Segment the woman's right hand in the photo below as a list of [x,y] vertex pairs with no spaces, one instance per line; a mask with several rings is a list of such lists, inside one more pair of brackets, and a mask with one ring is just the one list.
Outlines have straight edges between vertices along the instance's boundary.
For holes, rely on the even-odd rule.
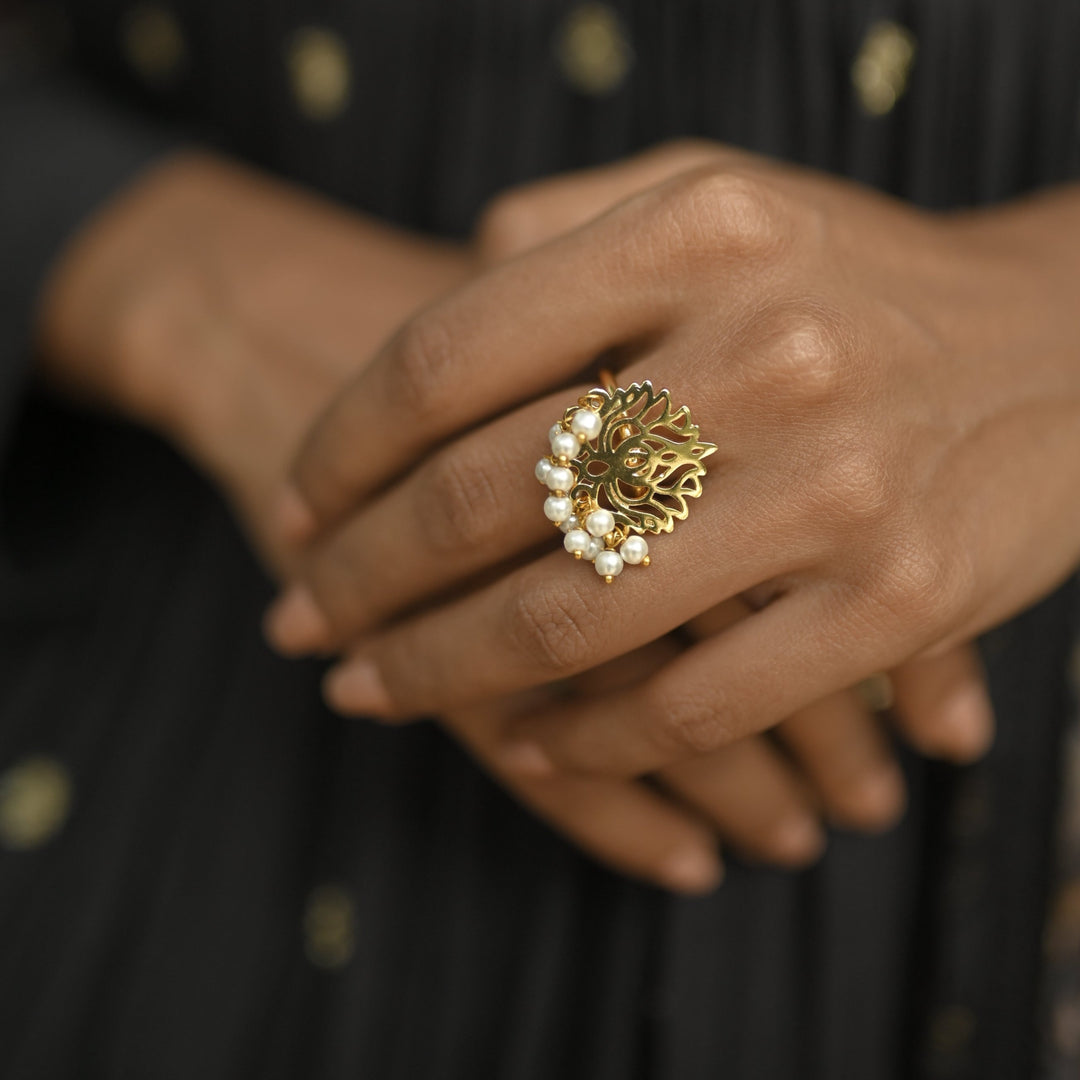
[[[825,847],[825,825],[872,834],[894,825],[906,804],[905,783],[890,739],[865,692],[851,690],[834,694],[784,721],[769,735],[752,736],[700,758],[670,766],[644,781],[561,773],[535,778],[505,767],[502,734],[518,712],[533,708],[553,691],[547,688],[450,714],[441,721],[511,793],[559,832],[612,868],[683,893],[710,889],[723,875],[718,844],[754,861],[795,869],[814,862]],[[505,261],[581,225],[631,195],[708,159],[713,148],[691,140],[667,145],[611,168],[555,177],[502,193],[486,210],[477,231],[476,246],[482,266]],[[892,693],[890,717],[900,737],[919,753],[959,763],[976,760],[993,738],[994,718],[976,649],[963,644],[939,656],[910,661],[874,683],[880,709],[882,688]],[[687,644],[721,632],[751,611],[744,601],[732,600],[697,618],[675,638],[669,637],[560,685],[560,696],[566,705],[644,680]]]

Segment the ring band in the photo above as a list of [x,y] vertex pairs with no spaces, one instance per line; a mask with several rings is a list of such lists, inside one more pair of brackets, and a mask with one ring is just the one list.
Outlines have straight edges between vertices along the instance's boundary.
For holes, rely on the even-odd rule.
[[643,535],[672,532],[676,521],[688,518],[687,500],[701,496],[701,479],[705,474],[704,459],[716,451],[716,445],[703,441],[686,405],[673,411],[669,391],[656,391],[648,380],[620,389],[608,372],[600,372],[604,385],[583,395],[548,432],[551,453],[537,461],[535,476],[550,492],[544,504],[544,515],[564,532],[564,547],[577,559],[592,562],[596,571],[609,585],[626,565],[650,565],[649,547]]

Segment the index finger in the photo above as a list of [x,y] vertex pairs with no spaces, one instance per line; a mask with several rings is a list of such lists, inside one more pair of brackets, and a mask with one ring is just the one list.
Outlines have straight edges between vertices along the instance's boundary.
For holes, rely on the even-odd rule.
[[[754,477],[731,475],[724,500],[682,523],[682,530],[670,537],[671,559],[621,578],[618,589],[605,586],[590,566],[586,571],[562,552],[548,554],[463,597],[394,624],[363,642],[328,676],[327,689],[332,706],[340,712],[391,717],[427,714],[577,674],[670,632],[701,609],[775,576],[787,565],[785,552],[763,546],[757,530],[734,531],[735,522],[761,520],[766,530],[776,517],[764,511]],[[729,535],[723,561],[692,558],[717,535]]]
[[557,385],[583,370],[599,353],[654,326],[662,303],[651,274],[640,272],[629,248],[632,242],[624,215],[614,215],[493,270],[410,320],[337,398],[312,429],[293,467],[291,482],[318,527],[331,523],[364,496],[446,437]]
[[413,318],[336,400],[313,429],[292,469],[291,505],[306,507],[311,530],[324,527],[446,437],[575,378],[603,351],[660,334],[685,300],[687,273],[696,282],[708,272],[731,276],[749,272],[764,233],[755,222],[772,215],[770,198],[740,177],[718,177],[701,167],[633,197],[584,226],[487,273]]

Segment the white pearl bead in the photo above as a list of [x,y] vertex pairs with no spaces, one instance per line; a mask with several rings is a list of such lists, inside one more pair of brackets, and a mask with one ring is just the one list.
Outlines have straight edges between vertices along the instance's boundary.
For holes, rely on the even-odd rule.
[[534,472],[537,480],[541,483],[546,484],[547,477],[553,466],[551,460],[545,457],[540,459],[537,463]]
[[648,553],[648,545],[643,537],[636,535],[630,535],[620,547],[619,551],[625,563],[632,565],[640,564]]
[[560,423],[555,423],[549,430],[549,442],[559,435],[563,433],[565,429],[563,427]]
[[557,457],[572,458],[579,452],[580,444],[573,433],[561,430],[551,438],[551,447],[553,455]]
[[576,411],[571,418],[571,432],[577,436],[583,436],[587,440],[594,440],[600,433],[602,423],[598,414],[592,410],[583,408]]
[[570,517],[573,509],[571,499],[561,496],[549,496],[544,502],[544,512],[546,517],[553,522],[561,523]]
[[577,516],[572,514],[570,517],[560,524],[560,528],[562,532],[566,533],[574,529],[578,529],[580,527]]
[[569,468],[561,466],[554,466],[549,471],[545,481],[548,488],[553,491],[569,492],[574,482],[574,474]]
[[583,557],[588,561],[592,562],[605,550],[603,542],[600,539],[590,536],[588,545],[583,552]]
[[602,576],[616,576],[622,572],[624,560],[617,551],[603,550],[596,556],[594,565],[597,573]]
[[611,512],[605,509],[598,509],[588,515],[585,522],[587,531],[595,537],[602,537],[611,532],[616,522]]
[[564,539],[564,546],[566,550],[572,554],[580,552],[583,555],[588,548],[592,539],[586,531],[579,529],[575,529],[568,532]]

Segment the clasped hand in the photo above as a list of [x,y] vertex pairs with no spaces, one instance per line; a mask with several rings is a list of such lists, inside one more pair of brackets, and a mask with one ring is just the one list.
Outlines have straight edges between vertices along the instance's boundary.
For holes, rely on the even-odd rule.
[[[693,146],[506,197],[488,216],[488,232],[537,239],[548,213],[577,183],[583,203],[623,184],[617,205],[497,266],[415,316],[333,402],[308,436],[279,502],[279,528],[304,553],[297,578],[269,617],[270,636],[284,652],[345,651],[326,683],[329,701],[341,711],[393,719],[454,712],[557,680],[576,680],[567,695],[524,703],[497,725],[460,720],[455,728],[505,774],[535,783],[569,777],[695,776],[680,783],[685,801],[706,807],[718,786],[699,770],[722,750],[834,697],[877,671],[942,670],[947,714],[975,753],[986,737],[986,704],[970,654],[953,651],[1045,593],[1072,571],[1080,549],[1072,496],[1079,457],[1075,361],[1056,304],[1069,308],[1040,204],[952,217],[927,214],[854,185],[720,148]],[[551,420],[596,382],[590,371],[602,355],[623,385],[648,378],[691,406],[705,438],[718,444],[702,499],[679,529],[656,544],[653,566],[608,587],[554,550],[550,526],[537,511],[532,469]],[[719,609],[723,630],[673,642],[672,633]],[[614,682],[581,674],[651,647]]]
[[[878,671],[891,674],[897,728],[920,751],[966,761],[986,749],[993,719],[970,640],[1047,592],[1080,560],[1080,369],[1072,288],[1080,209],[1071,190],[973,214],[930,215],[848,183],[709,144],[682,142],[613,166],[520,188],[496,199],[468,248],[406,234],[218,158],[185,154],[154,169],[94,220],[62,259],[41,303],[43,370],[63,392],[93,398],[161,432],[221,488],[268,570],[288,587],[267,618],[267,635],[282,652],[338,655],[325,689],[335,709],[392,721],[434,715],[511,791],[577,843],[615,867],[684,891],[710,887],[720,874],[715,836],[756,857],[794,866],[815,858],[824,843],[821,820],[871,830],[891,824],[903,808],[903,782],[885,731],[851,687]],[[624,384],[649,378],[691,408],[705,438],[719,446],[689,519],[653,544],[654,563],[608,585],[566,556],[539,508],[533,469],[552,419],[594,383],[600,357]]]

